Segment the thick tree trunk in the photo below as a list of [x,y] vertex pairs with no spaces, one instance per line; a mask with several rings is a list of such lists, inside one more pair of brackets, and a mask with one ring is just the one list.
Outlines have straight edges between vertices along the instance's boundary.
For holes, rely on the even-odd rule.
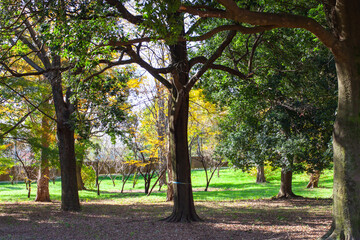
[[[170,154],[174,176],[173,177],[173,186],[174,194],[173,198],[174,202],[174,206],[172,214],[165,220],[175,222],[184,222],[199,221],[200,219],[196,213],[194,205],[191,181],[190,163],[189,158],[187,136],[188,107],[189,99],[188,94],[184,94],[182,102],[178,103],[175,98],[172,105],[173,107],[170,116]],[[175,108],[179,108],[179,113],[174,115],[175,111]],[[182,106],[178,106],[179,103]]]
[[[61,209],[65,211],[78,211],[81,209],[79,199],[77,186],[76,169],[75,147],[74,132],[70,122],[71,115],[73,111],[73,107],[69,100],[69,96],[67,96],[66,103],[64,100],[61,75],[60,73],[54,73],[49,78],[51,84],[56,115],[57,121],[57,132],[61,173],[61,187],[62,185]],[[59,56],[54,57],[53,66],[57,67],[61,66]]]
[[279,198],[285,198],[298,197],[293,193],[292,188],[292,171],[285,168],[283,168],[281,172],[281,183],[279,192],[276,197]]
[[187,50],[185,41],[171,46],[170,45],[171,59],[176,68],[172,74],[174,86],[171,90],[171,100],[169,104],[169,152],[173,170],[174,204],[173,213],[165,220],[173,222],[183,222],[200,221],[200,219],[196,213],[193,198],[191,179],[191,169],[189,155],[187,134],[188,122],[189,100],[189,94],[184,87],[189,82],[189,66],[187,58]]
[[49,165],[49,161],[47,152],[47,148],[49,148],[50,136],[50,128],[49,119],[45,116],[43,116],[42,119],[42,144],[41,161],[39,170],[39,174],[37,182],[37,193],[35,201],[46,202],[50,202],[49,185],[50,174]]
[[358,54],[349,59],[336,60],[337,71],[339,88],[338,107],[333,136],[334,164],[333,208],[333,227],[328,234],[324,236],[324,239],[360,239],[360,146],[360,119],[359,112],[360,108],[359,93],[360,78],[359,74],[360,66],[359,68],[360,58]]
[[264,167],[263,165],[258,165],[257,168],[257,174],[256,183],[265,183],[266,181]]
[[338,38],[339,42],[332,50],[335,56],[338,81],[338,106],[333,135],[334,167],[333,206],[333,221],[332,228],[322,239],[360,239],[360,142],[360,36],[360,1],[343,0],[345,1],[329,1],[325,8],[329,24],[332,28],[334,35]]

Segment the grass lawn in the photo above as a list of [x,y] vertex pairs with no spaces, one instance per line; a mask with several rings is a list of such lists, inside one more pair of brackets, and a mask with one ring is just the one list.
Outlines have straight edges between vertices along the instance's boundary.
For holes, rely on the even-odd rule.
[[[204,170],[192,170],[192,183],[194,191],[194,197],[195,201],[229,201],[253,199],[264,199],[273,197],[278,193],[280,184],[280,171],[276,171],[269,176],[269,183],[259,184],[255,184],[255,177],[241,171],[227,168],[220,170],[220,177],[215,175],[210,184],[210,188],[208,192],[203,191],[206,183]],[[165,187],[159,192],[157,186],[149,197],[143,193],[144,185],[144,181],[140,178],[134,189],[132,186],[133,178],[129,179],[124,188],[124,193],[120,193],[122,183],[120,177],[117,178],[115,188],[109,178],[104,178],[100,185],[101,196],[97,196],[95,188],[83,191],[79,191],[80,200],[85,202],[96,200],[112,200],[118,202],[154,202],[165,201],[166,195]],[[321,176],[319,185],[320,187],[316,189],[305,189],[309,178],[308,174],[293,174],[293,190],[295,194],[309,198],[331,198],[332,194],[333,175],[333,171],[326,171]],[[34,201],[36,194],[36,183],[32,183],[31,198],[27,199],[27,191],[24,183],[18,183],[13,185],[7,182],[0,182],[0,202],[11,202]],[[59,179],[55,184],[50,183],[50,196],[52,200],[61,200],[61,184]]]

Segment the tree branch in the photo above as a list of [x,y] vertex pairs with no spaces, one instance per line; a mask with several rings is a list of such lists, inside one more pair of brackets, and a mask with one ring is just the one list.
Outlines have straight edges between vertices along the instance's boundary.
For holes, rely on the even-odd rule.
[[138,25],[142,23],[143,21],[142,16],[136,16],[130,13],[119,0],[106,0],[107,3],[114,7],[119,11],[123,18],[132,23],[136,25]]
[[0,81],[0,83],[7,87],[8,88],[22,98],[28,103],[35,108],[40,112],[50,119],[56,122],[57,122],[57,120],[50,116],[46,113],[40,109],[39,108],[39,107],[34,104],[28,99],[27,98],[27,97],[17,91],[9,85],[2,81]]
[[321,42],[326,46],[336,55],[341,54],[339,50],[339,46],[340,42],[336,37],[317,22],[314,19],[302,16],[289,14],[277,13],[272,13],[256,12],[248,10],[238,7],[235,1],[231,0],[215,0],[226,8],[226,11],[220,10],[214,11],[216,10],[208,11],[204,10],[200,10],[195,7],[186,6],[182,5],[179,9],[180,12],[185,12],[202,17],[208,17],[221,18],[235,21],[241,23],[247,23],[256,26],[274,26],[274,28],[279,28],[283,27],[288,28],[302,28],[307,30],[311,32],[318,37]]
[[236,31],[230,31],[228,34],[228,35],[224,41],[212,55],[205,63],[200,69],[189,81],[185,86],[186,90],[190,91],[193,86],[194,86],[196,82],[210,67],[216,59],[220,57],[225,48],[230,44],[232,40],[235,36],[236,35]]
[[127,46],[127,54],[138,64],[143,68],[147,70],[151,75],[163,84],[166,88],[170,89],[173,87],[171,83],[159,74],[158,70],[146,62],[139,56],[138,56],[132,48],[131,46]]
[[9,133],[19,126],[19,125],[27,119],[27,117],[31,115],[34,111],[39,109],[39,108],[44,102],[48,101],[51,97],[50,95],[46,100],[42,101],[39,105],[34,108],[21,118],[17,123],[4,133],[0,136],[0,140],[2,138]]
[[[246,75],[242,73],[235,69],[222,65],[215,64],[211,64],[209,68],[211,69],[220,70],[227,72],[230,74],[237,76],[242,79],[246,79],[249,78],[249,75]],[[189,61],[190,67],[191,67],[196,64],[201,63],[205,63],[209,60],[207,58],[203,56],[199,56],[194,58]]]

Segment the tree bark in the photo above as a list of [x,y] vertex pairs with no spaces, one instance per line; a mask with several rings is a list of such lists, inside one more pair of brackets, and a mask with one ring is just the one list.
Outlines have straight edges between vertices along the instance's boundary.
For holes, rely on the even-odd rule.
[[44,202],[50,202],[49,183],[50,176],[49,163],[48,155],[47,150],[49,148],[50,136],[50,127],[49,120],[46,116],[42,116],[42,140],[41,161],[39,170],[39,174],[37,182],[37,193],[35,201]]
[[307,186],[307,188],[318,188],[318,186],[320,175],[320,171],[317,170],[315,171],[312,173],[311,173],[309,182]]
[[82,170],[82,161],[80,162],[78,161],[76,165],[76,172],[77,182],[77,186],[78,190],[86,190],[86,188],[82,179],[81,168]]
[[285,168],[283,168],[281,172],[281,183],[279,192],[276,197],[279,198],[287,198],[296,197],[298,196],[294,194],[292,190],[292,171]]
[[334,127],[333,138],[334,162],[333,208],[333,227],[325,237],[324,239],[360,239],[360,180],[359,176],[360,170],[360,143],[359,88],[360,78],[359,73],[360,67],[358,65],[360,61],[359,56],[355,56],[346,60],[342,59],[336,63],[339,88],[338,109]]
[[266,181],[264,169],[264,166],[262,165],[258,165],[257,168],[257,174],[256,183],[265,183]]
[[329,24],[332,27],[333,33],[339,40],[339,44],[338,51],[334,51],[338,81],[338,106],[333,135],[334,169],[333,202],[333,222],[332,227],[327,234],[323,235],[323,239],[360,239],[360,146],[360,64],[360,1],[342,0],[344,1],[329,1],[325,8]]
[[165,220],[172,222],[183,222],[200,221],[199,217],[196,213],[193,198],[191,179],[191,170],[188,147],[188,134],[187,136],[188,124],[189,98],[189,92],[185,89],[185,85],[189,82],[189,65],[187,57],[187,49],[185,41],[170,46],[171,59],[176,68],[172,73],[172,75],[174,86],[171,90],[171,98],[169,104],[169,151],[174,177],[173,175],[173,180],[174,195],[173,199],[174,203],[173,213]]
[[173,183],[172,185],[173,177],[173,173],[171,161],[170,152],[168,153],[167,162],[167,175],[168,179],[167,186],[167,196],[166,201],[173,201],[174,194]]
[[[58,142],[61,173],[61,184],[62,188],[61,207],[62,211],[78,211],[81,209],[79,199],[77,186],[76,169],[75,146],[74,133],[70,121],[71,115],[74,110],[72,104],[69,102],[68,95],[65,103],[62,87],[61,72],[56,72],[48,77],[51,84],[53,97],[57,120],[57,132]],[[53,66],[57,67],[61,66],[60,61],[60,57],[55,56],[53,62]]]

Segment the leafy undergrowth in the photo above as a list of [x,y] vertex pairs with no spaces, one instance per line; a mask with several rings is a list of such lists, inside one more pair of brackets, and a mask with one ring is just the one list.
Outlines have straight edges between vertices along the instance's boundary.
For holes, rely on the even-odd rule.
[[215,201],[206,201],[196,202],[197,211],[204,221],[190,224],[184,223],[168,223],[159,220],[169,215],[172,207],[171,203],[162,202],[144,203],[120,202],[109,200],[102,200],[82,203],[82,211],[73,213],[60,211],[60,203],[56,201],[51,203],[12,202],[0,203],[0,239],[146,239],[255,239],[316,239],[322,235],[330,228],[331,216],[331,200],[304,199],[280,200],[267,200]]
[[[220,170],[219,177],[216,173],[211,182],[209,192],[203,192],[206,184],[205,175],[203,170],[192,170],[192,183],[194,191],[194,199],[200,201],[226,201],[270,198],[274,196],[278,193],[280,184],[280,171],[275,171],[272,175],[269,183],[259,184],[255,184],[255,177],[241,171],[237,171],[228,168]],[[84,202],[96,200],[104,200],[108,199],[115,200],[119,202],[154,202],[165,201],[166,197],[166,185],[159,192],[157,186],[149,198],[144,193],[144,182],[141,177],[133,189],[133,178],[129,179],[124,188],[124,193],[120,193],[121,185],[121,176],[117,177],[114,187],[110,178],[104,177],[100,185],[101,196],[97,196],[96,189],[91,189],[84,191],[79,191],[80,199]],[[306,189],[309,177],[307,174],[294,174],[293,183],[293,191],[298,195],[309,198],[331,198],[332,194],[332,171],[326,171],[321,175],[320,182],[320,187],[315,189]],[[31,198],[27,199],[27,191],[23,182],[12,185],[8,183],[1,182],[0,185],[0,202],[5,201],[11,202],[30,201],[34,201],[36,194],[36,183],[32,183]],[[51,200],[61,200],[61,183],[58,179],[55,184],[50,183],[50,190]]]

